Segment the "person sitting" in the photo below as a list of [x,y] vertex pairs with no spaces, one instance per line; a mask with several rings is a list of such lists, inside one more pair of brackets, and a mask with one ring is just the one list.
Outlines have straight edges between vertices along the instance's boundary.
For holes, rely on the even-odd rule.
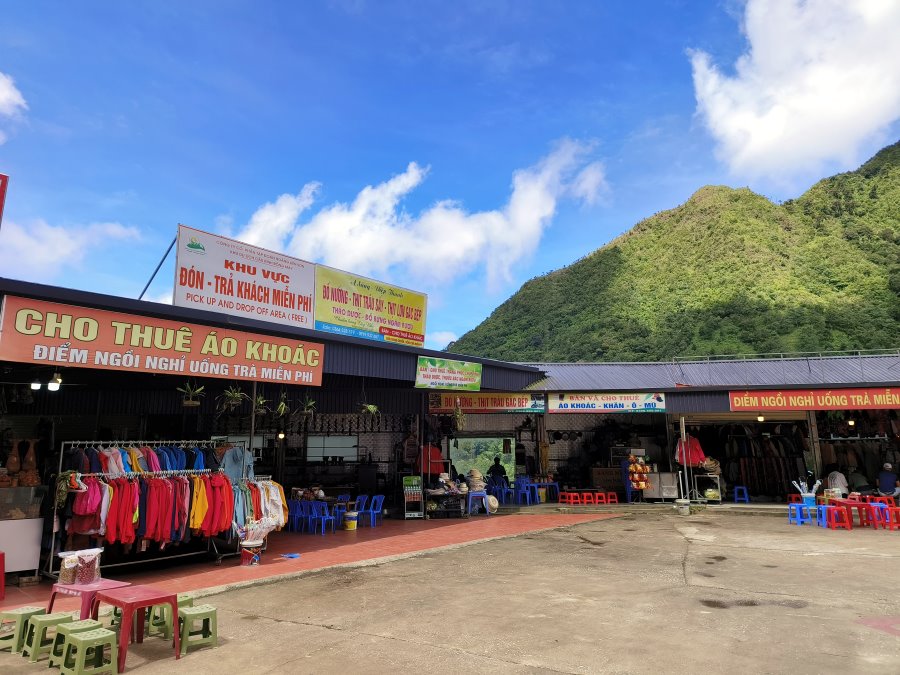
[[898,476],[893,470],[892,464],[886,462],[878,476],[878,491],[880,495],[895,497],[900,496],[900,480],[898,480]]
[[842,497],[846,497],[849,492],[849,485],[845,476],[839,469],[838,464],[831,464],[825,470],[830,470],[827,476],[827,483],[829,488],[839,490]]
[[493,465],[487,470],[487,475],[497,481],[507,478],[506,471],[502,464],[499,456],[495,456]]
[[874,489],[870,484],[867,478],[861,473],[857,467],[850,467],[848,473],[848,478],[849,488],[851,492],[857,492],[863,495],[874,493]]

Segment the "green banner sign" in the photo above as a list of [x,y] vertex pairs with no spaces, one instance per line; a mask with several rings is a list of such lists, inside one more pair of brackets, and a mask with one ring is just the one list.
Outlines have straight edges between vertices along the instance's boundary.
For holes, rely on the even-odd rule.
[[482,372],[482,364],[438,358],[418,356],[415,388],[471,391],[480,391]]

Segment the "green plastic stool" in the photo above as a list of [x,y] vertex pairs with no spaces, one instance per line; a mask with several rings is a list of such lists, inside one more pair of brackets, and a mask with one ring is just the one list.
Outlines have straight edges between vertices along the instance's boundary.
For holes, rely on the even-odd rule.
[[[29,619],[34,616],[45,614],[45,608],[27,606],[20,608],[0,611],[0,651],[11,649],[11,653],[17,653],[22,650]],[[3,631],[4,623],[15,622],[11,631]]]
[[[149,612],[149,620],[147,623],[147,636],[157,633],[161,633],[166,640],[173,640],[173,623],[170,611],[171,608],[169,604],[153,605]],[[193,607],[193,597],[186,595],[177,595],[177,601],[179,610],[183,607]]]
[[29,619],[22,650],[22,655],[28,657],[30,662],[36,662],[42,654],[49,653],[52,647],[55,637],[48,637],[48,631],[55,628],[61,624],[70,623],[74,620],[72,613],[58,613],[34,615]]
[[58,667],[62,665],[64,661],[65,650],[69,635],[98,629],[103,627],[100,621],[89,619],[85,619],[61,624],[56,627],[56,634],[50,652],[49,667]]
[[[179,608],[178,612],[181,635],[180,642],[180,649],[181,655],[185,655],[189,647],[197,647],[207,645],[217,646],[217,609],[210,605],[197,605],[199,606]],[[195,621],[202,621],[201,627],[197,630],[193,630]]]
[[[116,675],[118,657],[117,636],[113,631],[102,628],[75,633],[67,636],[62,664],[59,672],[70,675]],[[107,645],[110,650],[108,659],[104,658]]]

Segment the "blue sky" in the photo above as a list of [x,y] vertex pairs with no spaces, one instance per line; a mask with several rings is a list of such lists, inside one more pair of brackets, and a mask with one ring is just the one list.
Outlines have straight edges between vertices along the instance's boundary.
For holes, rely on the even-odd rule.
[[[776,200],[796,196],[821,176],[853,168],[898,136],[900,109],[900,2],[824,0],[533,2],[346,2],[4,3],[0,35],[0,172],[12,176],[0,237],[0,275],[136,298],[181,222],[427,292],[429,345],[439,347],[478,324],[526,280],[577,260],[653,213],[678,205],[704,184],[746,185]],[[155,301],[171,295],[174,261],[169,259],[147,295]]]

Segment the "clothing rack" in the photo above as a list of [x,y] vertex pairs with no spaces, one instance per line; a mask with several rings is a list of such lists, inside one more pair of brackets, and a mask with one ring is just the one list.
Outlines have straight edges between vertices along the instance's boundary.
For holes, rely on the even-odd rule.
[[82,473],[76,472],[76,475],[82,477],[102,477],[119,478],[123,477],[128,478],[144,476],[155,477],[165,477],[183,475],[194,475],[201,474],[222,473],[221,469],[214,471],[210,469],[194,470],[196,469],[185,469],[183,470],[163,470],[156,472],[152,471],[130,472],[126,472],[123,474],[106,472],[98,473]]
[[[55,493],[56,484],[62,472],[63,463],[67,449],[86,447],[100,448],[105,447],[207,447],[211,448],[219,446],[223,442],[207,439],[188,439],[182,440],[88,440],[63,441],[60,445],[60,453],[57,473],[54,477],[53,504],[53,513],[51,523],[57,523],[58,509]],[[167,555],[156,558],[107,564],[99,567],[106,568],[135,565],[160,559],[166,560],[191,556],[208,555],[211,551],[216,557],[216,565],[225,557],[239,555],[240,551],[236,545],[234,551],[220,552],[213,537],[208,537],[206,550]],[[156,472],[96,473],[79,473],[80,476],[87,476],[118,478],[149,477],[162,477],[219,473],[221,470],[214,471],[210,469],[197,470],[185,469],[183,470],[168,470]],[[50,549],[44,574],[56,580],[59,575],[58,570],[54,570],[54,561],[56,542],[56,534],[51,527]],[[226,441],[228,445],[246,450],[244,441]],[[246,465],[242,470],[246,479]]]

